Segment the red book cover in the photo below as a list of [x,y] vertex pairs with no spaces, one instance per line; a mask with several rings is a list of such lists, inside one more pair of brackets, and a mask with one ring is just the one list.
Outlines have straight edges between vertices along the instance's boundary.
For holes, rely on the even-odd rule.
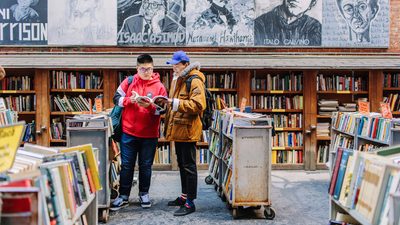
[[338,148],[337,153],[336,159],[335,161],[335,165],[333,169],[330,185],[329,190],[329,194],[332,195],[333,195],[334,190],[336,183],[338,172],[341,160],[343,150],[341,149],[343,148]]
[[0,187],[32,187],[32,181],[29,179],[23,179],[25,180],[21,180],[9,182],[0,184]]
[[32,194],[16,194],[11,196],[12,195],[3,196],[2,199],[3,202],[2,207],[2,213],[6,214],[7,213],[16,213],[31,212],[31,200]]

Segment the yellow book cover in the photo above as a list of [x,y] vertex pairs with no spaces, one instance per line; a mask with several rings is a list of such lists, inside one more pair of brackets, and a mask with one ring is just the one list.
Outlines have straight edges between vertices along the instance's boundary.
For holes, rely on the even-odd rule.
[[353,164],[353,155],[349,155],[346,170],[343,181],[340,195],[339,202],[343,205],[345,205],[350,189],[350,185],[352,176]]
[[277,162],[277,151],[272,151],[272,164],[276,164]]
[[102,189],[101,182],[100,184],[100,179],[98,169],[97,161],[94,154],[93,149],[91,144],[85,144],[87,145],[82,145],[66,148],[61,150],[61,152],[65,152],[80,151],[84,153],[87,159],[89,168],[92,176],[92,178],[95,188],[97,191]]

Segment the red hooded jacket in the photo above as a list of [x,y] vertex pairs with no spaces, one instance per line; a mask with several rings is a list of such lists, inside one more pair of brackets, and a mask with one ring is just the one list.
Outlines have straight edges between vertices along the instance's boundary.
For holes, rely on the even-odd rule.
[[114,103],[124,107],[122,115],[122,128],[123,132],[136,137],[145,138],[155,138],[159,137],[159,132],[160,116],[156,109],[156,107],[152,105],[146,108],[140,106],[136,103],[131,103],[129,97],[132,96],[132,90],[143,96],[147,96],[151,98],[158,95],[167,96],[167,92],[160,80],[160,77],[158,73],[153,73],[151,80],[144,80],[139,77],[139,75],[134,75],[132,83],[128,86],[128,77],[120,84],[114,97]]

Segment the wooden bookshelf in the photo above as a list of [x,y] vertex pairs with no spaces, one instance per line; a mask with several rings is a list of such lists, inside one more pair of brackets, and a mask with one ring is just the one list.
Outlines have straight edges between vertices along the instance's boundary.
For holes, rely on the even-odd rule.
[[[304,163],[303,168],[310,170],[318,169],[322,164],[317,163],[317,150],[319,145],[331,141],[326,137],[318,137],[315,129],[310,128],[320,122],[330,122],[331,116],[318,115],[318,99],[325,98],[343,99],[345,101],[353,102],[359,97],[367,97],[371,106],[371,111],[379,111],[379,104],[387,94],[400,92],[400,87],[384,87],[384,73],[397,71],[377,70],[320,70],[316,69],[295,71],[303,74],[303,90],[299,91],[279,90],[252,90],[252,79],[255,74],[259,76],[283,74],[293,71],[283,70],[257,69],[216,69],[204,68],[200,70],[206,74],[219,74],[234,73],[235,79],[235,88],[209,87],[213,94],[230,94],[236,96],[236,104],[237,106],[243,97],[247,99],[247,105],[251,105],[251,96],[256,95],[293,97],[299,95],[303,95],[303,109],[253,109],[253,112],[275,115],[303,114],[303,128],[276,128],[276,132],[303,132],[303,144],[302,148]],[[23,95],[36,95],[36,111],[19,111],[20,118],[29,122],[35,119],[36,129],[40,133],[36,135],[36,143],[44,146],[55,145],[66,145],[64,140],[51,140],[49,131],[53,117],[62,120],[84,112],[62,112],[50,110],[51,101],[49,95],[68,95],[75,96],[80,94],[84,96],[93,98],[99,94],[103,94],[103,108],[113,108],[113,96],[118,87],[120,72],[124,71],[125,75],[135,74],[134,70],[92,68],[50,68],[38,69],[20,68],[14,69],[6,68],[7,76],[27,75],[33,78],[33,90],[0,90],[0,97]],[[88,89],[76,88],[64,89],[52,88],[50,80],[53,70],[60,71],[78,71],[87,72],[94,71],[103,77],[103,83],[101,89]],[[317,90],[317,76],[321,73],[332,75],[343,75],[347,74],[364,77],[367,82],[367,90],[357,91],[339,91],[335,90],[323,91]],[[163,83],[168,84],[172,78],[172,69],[155,69],[160,75]],[[207,148],[206,143],[197,143],[198,148]],[[392,113],[396,117],[400,116],[400,111]],[[175,160],[175,153],[171,152],[171,160]],[[159,139],[160,143],[168,144],[165,140]],[[41,131],[41,127],[46,128]]]

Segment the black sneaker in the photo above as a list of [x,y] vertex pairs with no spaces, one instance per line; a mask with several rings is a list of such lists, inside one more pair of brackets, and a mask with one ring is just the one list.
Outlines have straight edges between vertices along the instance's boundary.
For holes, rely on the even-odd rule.
[[171,201],[168,202],[168,206],[182,206],[184,205],[186,201],[182,200],[181,197],[176,198],[175,200]]
[[189,204],[185,204],[181,206],[178,210],[174,212],[174,216],[184,216],[189,214],[195,212],[195,207],[194,205],[192,206],[187,205]]
[[120,209],[129,205],[129,204],[128,200],[126,200],[120,196],[116,198],[112,203],[110,207],[111,212],[112,211],[116,211]]

